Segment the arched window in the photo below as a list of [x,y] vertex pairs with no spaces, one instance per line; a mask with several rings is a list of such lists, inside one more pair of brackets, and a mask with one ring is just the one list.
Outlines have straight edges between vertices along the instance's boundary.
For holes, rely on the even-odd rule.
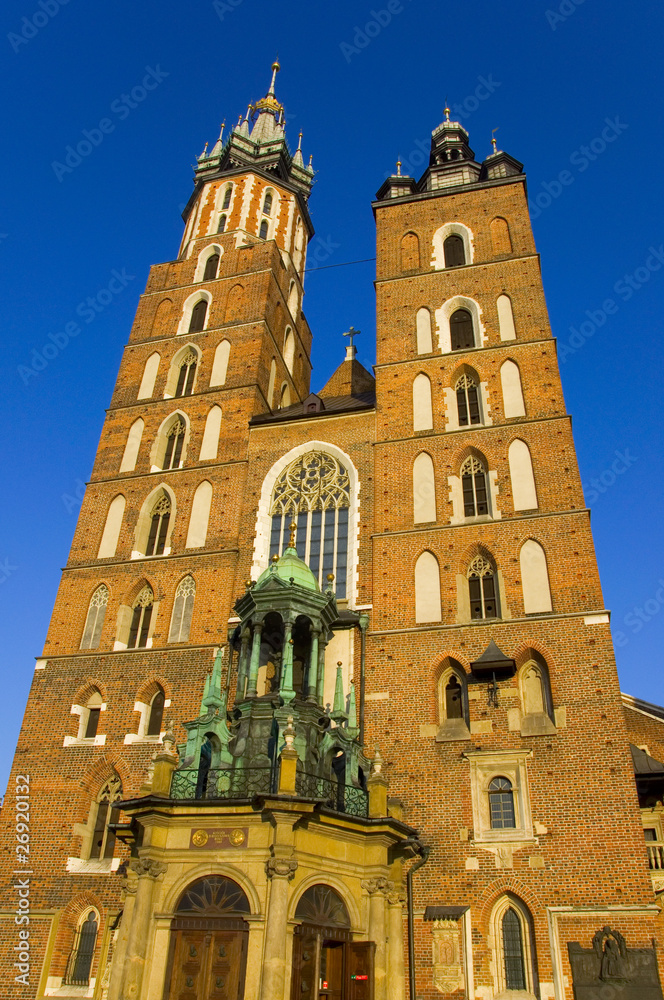
[[208,304],[205,299],[200,299],[194,306],[192,310],[189,328],[189,332],[199,332],[204,330]]
[[187,576],[179,584],[176,591],[168,639],[169,642],[183,642],[188,641],[192,617],[196,587],[193,577]]
[[478,555],[472,561],[469,567],[467,576],[469,585],[470,611],[472,619],[486,619],[497,618],[499,614],[497,598],[496,573],[494,568],[483,556]]
[[268,405],[272,410],[274,399],[274,393],[277,369],[276,366],[276,361],[274,358],[271,360],[268,386],[267,401]]
[[262,220],[260,227],[259,237],[264,240],[268,240],[269,228],[269,223],[266,219]]
[[197,366],[198,356],[194,351],[188,351],[181,361],[179,369],[178,379],[175,390],[174,397],[180,397],[187,396],[192,394]]
[[294,245],[293,262],[296,270],[300,271],[301,267],[304,262],[304,253],[305,237],[302,219],[298,216],[296,224],[294,240]]
[[209,383],[210,387],[224,385],[226,380],[230,351],[230,342],[225,339],[216,347],[213,363],[212,370]]
[[521,923],[514,909],[509,906],[504,915],[502,921],[502,936],[505,980],[506,990],[526,990],[526,982]]
[[146,584],[139,593],[133,605],[131,623],[127,645],[128,649],[147,647],[153,608],[154,595],[151,587]]
[[516,828],[516,822],[512,784],[507,778],[500,776],[492,779],[488,787],[490,823],[492,829]]
[[452,315],[450,319],[451,351],[456,351],[475,347],[472,316],[468,310],[464,309],[457,309]]
[[466,426],[481,423],[478,389],[476,382],[470,375],[464,374],[457,381],[455,385],[459,426]]
[[229,208],[231,200],[233,188],[233,184],[229,184],[225,191],[222,209],[225,210]]
[[99,691],[95,689],[87,700],[84,710],[81,712],[79,728],[79,739],[94,739],[97,735],[101,710],[103,704],[103,700]]
[[263,205],[263,214],[267,215],[271,215],[273,198],[271,191],[267,191],[264,198]]
[[160,361],[160,354],[156,352],[149,356],[145,364],[144,370],[137,397],[137,399],[151,398],[154,390],[154,386]]
[[222,214],[219,219],[217,229],[217,233],[224,233],[226,226],[227,216],[224,214]]
[[506,419],[517,417],[526,415],[519,368],[513,360],[507,360],[502,365],[500,369],[501,384],[503,400],[503,411]]
[[480,461],[473,456],[466,459],[461,468],[461,475],[465,517],[471,517],[489,514],[489,508],[486,470]]
[[162,468],[164,470],[176,469],[180,467],[180,463],[186,430],[186,426],[183,420],[178,417],[172,424],[167,433],[166,440],[166,446]]
[[197,548],[205,546],[209,520],[213,490],[211,483],[206,480],[199,484],[194,495],[185,548]]
[[293,368],[295,348],[295,341],[294,336],[290,328],[287,328],[285,335],[283,353],[284,362],[290,374],[292,374]]
[[350,481],[346,468],[335,458],[323,452],[311,451],[295,459],[278,477],[273,490],[270,510],[272,521],[270,548],[270,557],[281,554],[288,543],[290,521],[297,521],[296,548],[299,556],[308,565],[322,589],[327,588],[327,574],[334,574],[334,587],[337,598],[346,598],[349,537]]
[[531,456],[527,443],[520,439],[515,439],[510,444],[508,450],[508,460],[512,490],[514,511],[538,509],[538,503]]
[[119,822],[119,811],[114,804],[122,798],[122,783],[118,775],[114,775],[103,787],[97,798],[97,807],[96,816],[89,856],[90,859],[105,859],[113,857],[115,844],[115,834],[113,830],[109,829],[109,825]]
[[422,452],[415,459],[413,465],[413,515],[414,523],[432,522],[436,520],[436,509],[435,480],[433,460],[429,454]]
[[119,470],[121,473],[133,471],[135,468],[144,428],[144,423],[143,419],[139,417],[131,426],[127,438]]
[[417,354],[427,354],[432,353],[433,349],[432,342],[431,315],[429,309],[422,307],[417,311],[416,318],[416,328],[417,350]]
[[218,451],[222,414],[221,406],[215,405],[209,411],[207,415],[201,448],[199,456],[199,461],[216,460]]
[[512,247],[509,226],[506,220],[501,217],[495,217],[490,224],[490,232],[494,253],[499,255],[512,253]]
[[160,686],[152,699],[150,704],[149,715],[145,735],[150,736],[159,736],[161,732],[161,728],[165,703],[165,695],[163,690]]
[[203,278],[204,281],[211,280],[216,280],[220,258],[218,253],[213,253],[208,258],[205,267]]
[[245,301],[245,293],[244,286],[238,283],[231,288],[228,294],[225,313],[225,322],[234,322],[240,320],[242,317]]
[[95,910],[90,910],[81,920],[77,929],[73,948],[68,958],[66,972],[63,980],[65,985],[74,986],[90,986],[90,976],[96,945],[98,930],[98,917]]
[[440,574],[438,560],[431,552],[425,551],[418,557],[415,567],[415,623],[442,621],[441,605]]
[[291,399],[290,388],[288,384],[284,382],[281,387],[280,396],[280,408],[284,408],[291,405]]
[[501,294],[497,300],[497,309],[498,313],[500,337],[501,341],[513,340],[516,339],[516,334],[512,304],[510,297],[505,294]]
[[464,242],[461,236],[453,233],[444,240],[444,251],[445,267],[450,267],[464,265],[466,264]]
[[464,716],[463,695],[463,691],[458,679],[453,673],[446,684],[444,693],[445,697],[445,713],[447,719],[462,719]]
[[295,280],[291,280],[289,285],[288,304],[288,308],[294,320],[296,317],[298,302],[298,289]]
[[413,431],[429,430],[433,428],[433,418],[431,384],[430,380],[425,374],[421,373],[414,378],[412,390],[413,408]]
[[101,584],[94,592],[90,601],[80,649],[96,649],[99,645],[109,597],[109,592],[106,584]]
[[169,335],[173,332],[170,328],[172,318],[173,304],[171,298],[165,298],[158,305],[154,315],[151,332],[152,336],[156,337]]
[[157,500],[152,510],[145,556],[162,555],[164,552],[171,512],[171,499],[166,493],[162,493]]
[[109,506],[104,529],[98,552],[98,558],[109,558],[115,556],[120,531],[126,503],[125,498],[121,493],[114,498]]
[[541,545],[533,539],[528,539],[522,546],[520,552],[520,564],[524,609],[525,614],[531,614],[551,612],[552,604],[546,555]]
[[418,270],[420,266],[420,261],[419,238],[415,233],[409,232],[404,235],[401,242],[401,266],[403,271],[414,270]]

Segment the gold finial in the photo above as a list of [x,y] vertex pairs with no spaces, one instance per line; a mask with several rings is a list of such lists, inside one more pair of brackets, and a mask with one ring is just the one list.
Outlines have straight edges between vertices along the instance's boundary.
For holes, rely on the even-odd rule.
[[499,131],[499,127],[497,127],[492,130],[492,136],[491,141],[493,148],[493,154],[497,153],[497,141],[495,137],[495,132]]
[[245,585],[247,589],[251,588],[253,582],[250,578],[245,581]]
[[330,583],[334,581],[335,577],[333,573],[329,573],[328,575],[327,573],[327,579]]
[[279,556],[276,552],[272,557],[272,562],[276,564],[279,560]]
[[290,531],[289,548],[295,548],[295,536],[297,525],[296,521],[294,519],[289,526]]
[[341,667],[342,665],[342,661],[337,661],[337,667]]
[[397,167],[397,176],[401,177],[401,170],[402,162],[399,158],[396,165]]
[[276,72],[280,71],[280,65],[278,61],[278,56],[277,58],[272,65],[271,68],[274,72]]
[[446,121],[450,122],[450,112],[451,110],[448,105],[447,98],[446,101],[446,105],[444,109],[444,113],[446,118]]
[[297,149],[301,151],[302,138],[303,134],[302,130],[300,130],[298,140],[298,145]]

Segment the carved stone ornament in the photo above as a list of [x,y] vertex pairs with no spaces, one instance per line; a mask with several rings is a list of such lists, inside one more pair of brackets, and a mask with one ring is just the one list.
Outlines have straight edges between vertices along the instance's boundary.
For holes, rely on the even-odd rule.
[[448,993],[464,989],[465,983],[462,956],[461,927],[455,919],[440,919],[434,921],[432,929],[432,952],[434,985],[441,993]]
[[167,865],[149,858],[140,858],[138,859],[132,859],[129,863],[129,867],[131,871],[135,872],[138,878],[146,877],[157,878],[167,870]]
[[620,1000],[661,1000],[662,996],[654,947],[628,948],[625,938],[619,931],[605,925],[594,934],[591,948],[582,948],[578,942],[568,942],[568,949],[573,981],[575,1000],[606,1000],[608,987],[615,993],[620,992]]
[[394,890],[394,882],[383,877],[377,877],[361,881],[361,887],[367,891],[371,895],[378,892],[382,893],[386,895]]
[[268,878],[272,878],[277,877],[286,878],[291,882],[298,867],[298,862],[294,859],[274,857],[268,859],[265,864],[266,874]]
[[404,892],[397,890],[392,891],[387,891],[386,896],[387,900],[390,905],[398,905],[402,906],[406,901],[406,896]]

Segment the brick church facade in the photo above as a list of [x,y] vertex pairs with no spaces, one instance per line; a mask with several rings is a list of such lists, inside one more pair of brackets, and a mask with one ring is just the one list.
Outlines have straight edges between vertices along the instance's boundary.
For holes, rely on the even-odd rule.
[[325,387],[310,391],[312,333],[302,310],[313,168],[286,145],[283,109],[275,94],[276,63],[268,92],[229,133],[199,157],[178,257],[152,267],[124,355],[29,700],[5,799],[0,833],[2,998],[89,997],[104,1000],[394,1000],[533,998],[544,1000],[657,1000],[664,859],[664,711],[620,694],[609,629],[528,212],[523,164],[498,149],[479,163],[462,126],[446,117],[432,132],[430,164],[419,180],[396,173],[383,183],[373,204],[377,230],[377,363],[372,374],[359,363],[351,334],[343,361]]

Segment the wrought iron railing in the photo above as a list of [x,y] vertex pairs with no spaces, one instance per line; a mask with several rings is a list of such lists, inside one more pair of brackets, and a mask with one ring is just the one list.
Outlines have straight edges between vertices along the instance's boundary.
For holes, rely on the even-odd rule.
[[65,975],[63,979],[64,984],[70,986],[88,986],[90,979],[90,971],[93,955],[90,953],[79,948],[75,948],[71,952],[68,959]]
[[[212,768],[207,771],[195,769],[182,769],[174,772],[171,787],[171,799],[183,800],[250,799],[257,795],[277,794],[277,782],[271,768],[259,767],[249,768]],[[360,817],[368,816],[368,793],[362,788],[343,784],[299,770],[296,775],[296,796],[318,802],[333,810]]]

